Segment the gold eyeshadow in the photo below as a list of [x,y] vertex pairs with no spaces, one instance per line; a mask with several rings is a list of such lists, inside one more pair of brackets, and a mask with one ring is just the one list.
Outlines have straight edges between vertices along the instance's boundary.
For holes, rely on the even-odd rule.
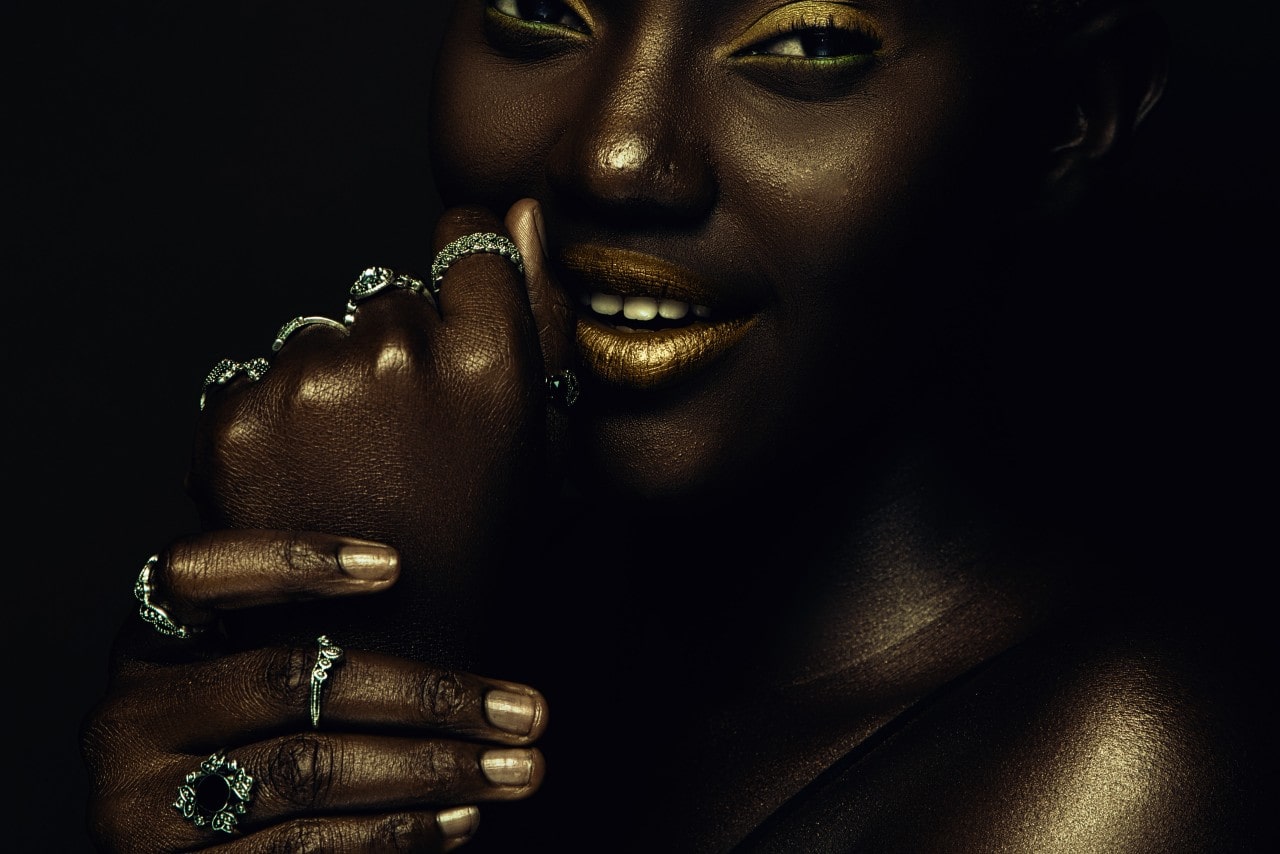
[[[501,11],[497,9],[493,0],[484,0],[485,11],[487,16],[500,25],[518,28],[533,28],[537,29],[550,28],[565,30],[581,35],[588,34],[562,25],[543,22],[528,21]],[[589,32],[595,29],[594,23],[581,0],[561,0],[564,6],[584,23]]]
[[723,49],[726,56],[738,55],[754,46],[783,38],[790,34],[808,29],[838,29],[858,33],[878,42],[879,38],[876,27],[866,14],[852,5],[828,0],[800,0],[772,10],[757,20],[744,32]]

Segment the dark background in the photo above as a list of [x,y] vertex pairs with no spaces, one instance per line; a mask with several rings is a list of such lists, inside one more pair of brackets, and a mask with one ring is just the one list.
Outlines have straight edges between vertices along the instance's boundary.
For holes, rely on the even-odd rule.
[[[297,314],[340,315],[351,278],[370,262],[421,270],[429,266],[428,236],[437,211],[426,160],[426,91],[445,2],[103,2],[6,4],[5,266],[12,277],[6,307],[6,476],[10,543],[7,647],[0,675],[7,709],[5,841],[13,851],[87,851],[82,825],[87,781],[78,756],[77,727],[105,683],[106,654],[114,630],[135,608],[130,586],[147,555],[196,524],[181,485],[202,376],[218,358],[264,355],[279,324]],[[1255,581],[1277,568],[1262,546],[1271,535],[1272,472],[1264,418],[1276,388],[1270,362],[1275,340],[1261,299],[1277,279],[1270,262],[1276,196],[1274,18],[1270,5],[1166,3],[1176,50],[1169,89],[1140,136],[1135,154],[1138,179],[1155,194],[1154,219],[1130,224],[1154,261],[1145,304],[1125,303],[1151,372],[1139,394],[1154,408],[1146,420],[1149,490],[1135,497],[1134,522],[1171,585],[1203,586],[1204,616],[1239,634],[1240,663],[1269,679],[1276,669],[1259,643],[1270,614]]]

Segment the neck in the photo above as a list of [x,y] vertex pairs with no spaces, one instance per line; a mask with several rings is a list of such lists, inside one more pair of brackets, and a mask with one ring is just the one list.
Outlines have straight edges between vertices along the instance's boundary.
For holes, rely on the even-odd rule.
[[555,564],[564,575],[546,582],[535,598],[546,645],[525,644],[531,676],[541,670],[537,661],[581,660],[590,669],[660,680],[696,692],[714,671],[719,692],[726,683],[774,692],[835,680],[863,681],[865,690],[889,688],[888,670],[923,683],[976,663],[1010,645],[1049,616],[1063,589],[1065,568],[1047,554],[1022,546],[1021,521],[990,499],[988,487],[951,463],[949,454],[919,434],[910,439],[898,431],[893,453],[839,467],[805,468],[805,475],[761,485],[753,496],[741,491],[700,502],[690,521],[672,517],[670,508],[628,510],[629,529],[652,532],[642,545],[615,539],[616,524],[593,518],[592,501],[580,500],[567,517],[579,520],[567,541],[556,546]]

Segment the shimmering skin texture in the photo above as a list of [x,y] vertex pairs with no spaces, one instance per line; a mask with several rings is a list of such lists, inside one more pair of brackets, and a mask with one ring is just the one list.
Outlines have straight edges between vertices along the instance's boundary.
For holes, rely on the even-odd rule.
[[[437,72],[432,114],[435,171],[446,202],[477,198],[496,209],[523,195],[542,201],[553,253],[586,244],[643,252],[688,269],[722,301],[743,305],[752,325],[720,358],[659,389],[621,389],[589,371],[574,425],[575,471],[587,496],[611,496],[579,537],[582,576],[657,577],[690,599],[684,606],[645,597],[634,625],[671,633],[670,660],[637,666],[678,695],[691,717],[665,728],[641,709],[610,704],[607,721],[649,730],[644,763],[617,770],[606,801],[581,802],[580,820],[599,830],[627,820],[632,796],[662,817],[659,828],[619,844],[628,850],[684,850],[1059,851],[1211,850],[1230,808],[1188,806],[1222,781],[1213,728],[1198,733],[1194,714],[1165,701],[1193,678],[1176,654],[1152,676],[1145,658],[1096,642],[1094,623],[1063,631],[1058,624],[1080,604],[1070,581],[1079,568],[1041,544],[1007,540],[1010,507],[1029,496],[987,494],[957,478],[940,435],[959,430],[982,404],[944,391],[953,379],[937,341],[986,334],[971,314],[997,273],[1001,239],[1056,192],[1054,182],[1105,150],[1135,124],[1134,105],[1159,89],[1158,74],[1096,84],[1113,94],[1078,138],[1061,131],[1077,107],[1038,62],[1048,47],[1027,42],[1025,22],[1005,4],[882,2],[860,6],[880,40],[873,63],[824,79],[758,73],[728,51],[758,19],[784,4],[768,1],[644,0],[632,3],[572,3],[590,32],[515,36],[479,2],[458,2]],[[997,660],[1012,696],[965,704],[974,667]],[[619,544],[639,542],[656,550],[652,558],[627,559]],[[721,695],[680,671],[713,672]],[[795,569],[795,588],[761,578]],[[834,784],[826,776],[844,760],[854,769]],[[675,613],[704,627],[672,629]],[[689,577],[718,593],[690,594]],[[674,761],[685,771],[675,784],[665,772]]]
[[[263,772],[264,789],[245,850],[297,850],[291,820],[335,850],[441,849],[441,832],[476,830],[469,850],[1013,852],[1245,851],[1247,730],[1237,733],[1227,679],[1191,612],[1142,614],[1116,596],[1132,566],[1087,551],[1074,535],[1092,522],[1091,507],[1045,503],[1060,489],[1046,464],[1075,439],[1068,431],[1012,448],[982,431],[997,416],[980,356],[998,325],[986,302],[993,284],[1033,287],[1082,246],[1056,245],[1027,279],[1004,270],[1016,232],[1069,175],[1122,139],[1159,83],[1149,71],[1085,54],[1067,87],[1041,63],[1060,54],[1022,40],[1008,3],[870,2],[860,7],[881,40],[873,61],[819,82],[725,51],[780,0],[572,0],[588,31],[514,33],[476,0],[459,0],[434,77],[431,156],[448,205],[433,246],[472,231],[502,230],[502,214],[519,198],[542,203],[552,257],[575,245],[641,252],[690,271],[711,308],[745,320],[744,334],[720,355],[656,389],[586,372],[567,438],[542,397],[545,372],[572,363],[570,299],[547,280],[520,282],[503,259],[468,257],[451,268],[439,312],[412,293],[389,293],[363,303],[349,337],[318,328],[292,338],[260,382],[228,385],[201,416],[189,485],[205,531],[170,543],[160,580],[180,619],[220,624],[204,647],[164,647],[134,620],[123,635],[106,698],[84,729],[94,836],[106,850],[193,850],[208,842],[156,808],[195,743],[217,743]],[[324,733],[306,729],[305,688],[319,631],[348,651],[327,686]],[[395,546],[397,577],[367,583],[341,572],[334,535]],[[486,717],[488,690],[533,696],[538,692],[530,734],[517,735],[511,702]],[[484,820],[452,826],[434,813],[480,802]],[[512,226],[528,263],[539,257],[525,219]],[[1017,318],[1039,335],[1052,325],[1037,314]]]
[[731,295],[750,292],[757,322],[733,353],[667,396],[611,398],[583,413],[580,440],[592,467],[625,491],[662,495],[711,479],[730,478],[798,424],[823,424],[815,415],[838,393],[849,402],[842,431],[881,418],[888,376],[916,352],[926,319],[891,313],[906,302],[928,303],[943,274],[954,287],[968,275],[960,254],[943,269],[919,270],[919,261],[943,259],[1008,212],[1014,185],[1031,181],[1016,168],[1030,156],[1029,121],[1011,122],[1017,93],[1007,55],[1016,47],[992,12],[965,4],[883,4],[873,16],[883,37],[882,59],[873,70],[828,85],[802,78],[796,86],[823,100],[804,101],[764,84],[724,51],[775,3],[677,2],[589,5],[597,30],[535,61],[513,61],[485,39],[484,3],[460,3],[438,68],[433,117],[436,173],[446,200],[478,199],[498,209],[523,194],[543,201],[553,248],[587,242],[643,251],[687,267]]

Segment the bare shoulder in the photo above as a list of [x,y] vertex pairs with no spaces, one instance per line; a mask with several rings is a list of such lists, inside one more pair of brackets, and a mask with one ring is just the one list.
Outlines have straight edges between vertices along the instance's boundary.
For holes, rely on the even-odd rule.
[[1068,625],[1028,642],[946,688],[836,767],[757,833],[747,851],[795,850],[801,840],[823,851],[1002,852],[1108,854],[1243,852],[1260,850],[1255,838],[1260,789],[1262,737],[1242,656],[1253,654],[1216,631],[1203,631],[1179,619],[1101,620]]

